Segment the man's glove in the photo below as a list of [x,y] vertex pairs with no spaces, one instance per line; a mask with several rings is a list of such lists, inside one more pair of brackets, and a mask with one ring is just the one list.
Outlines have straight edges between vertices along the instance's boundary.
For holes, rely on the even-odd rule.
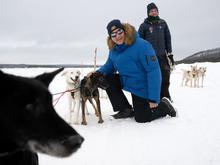
[[170,67],[171,70],[174,70],[175,68],[175,63],[173,58],[173,54],[169,53],[167,53],[167,57],[168,63]]
[[173,54],[169,53],[168,52],[167,57],[170,59],[168,59],[171,63],[172,66],[176,65],[175,64],[173,57]]

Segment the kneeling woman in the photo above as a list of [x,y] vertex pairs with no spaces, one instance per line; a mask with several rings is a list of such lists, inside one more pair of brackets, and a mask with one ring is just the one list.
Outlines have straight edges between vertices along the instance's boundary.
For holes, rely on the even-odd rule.
[[[169,115],[175,118],[176,114],[175,110],[167,98],[163,98],[160,102],[161,74],[159,64],[155,52],[150,43],[140,38],[134,27],[129,24],[123,24],[118,20],[113,20],[107,25],[108,35],[109,35],[107,41],[109,49],[109,55],[107,60],[105,64],[99,69],[96,71],[103,73],[108,81],[109,81],[110,87],[106,90],[112,105],[114,111],[119,113],[114,114],[113,117],[117,119],[121,118],[134,117],[137,122],[149,122],[155,119]],[[129,103],[127,99],[122,90],[122,89],[131,93],[132,96],[133,108]]]

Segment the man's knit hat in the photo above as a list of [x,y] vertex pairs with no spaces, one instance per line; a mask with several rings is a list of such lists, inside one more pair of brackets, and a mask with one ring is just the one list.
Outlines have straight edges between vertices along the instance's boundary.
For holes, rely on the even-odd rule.
[[157,6],[153,3],[151,3],[147,5],[147,14],[149,15],[150,10],[155,9],[157,9],[158,12],[158,10]]
[[124,26],[121,24],[120,20],[116,19],[115,19],[111,21],[110,21],[107,26],[107,30],[110,37],[111,34],[113,30],[114,32],[114,30],[119,28],[124,30]]

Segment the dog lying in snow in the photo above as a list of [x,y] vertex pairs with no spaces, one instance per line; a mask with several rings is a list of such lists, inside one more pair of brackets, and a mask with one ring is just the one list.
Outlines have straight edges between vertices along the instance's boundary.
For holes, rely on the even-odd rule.
[[52,103],[52,96],[48,89],[50,83],[56,75],[64,69],[62,68],[52,72],[42,74],[33,78],[29,78],[7,74],[0,71],[0,89],[1,93],[0,98],[0,128],[1,132],[0,141],[0,165],[38,165],[38,159],[37,152],[59,157],[63,157],[68,156],[77,150],[81,146],[83,139],[79,134],[62,119],[58,115],[55,110]]
[[[80,78],[81,72],[78,70],[67,70],[62,73],[62,76],[65,76],[66,80],[66,89],[72,91],[67,93],[68,101],[68,108],[70,113],[69,118],[69,123],[72,124],[78,124],[78,119],[80,108],[81,103],[80,88]],[[72,114],[75,113],[77,114]]]

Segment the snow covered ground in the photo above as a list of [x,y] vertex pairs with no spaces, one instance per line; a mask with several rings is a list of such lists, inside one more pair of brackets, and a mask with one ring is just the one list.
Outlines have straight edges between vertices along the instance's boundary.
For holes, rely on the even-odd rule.
[[[134,119],[127,119],[115,120],[109,115],[113,114],[110,103],[107,99],[102,99],[101,104],[104,122],[103,124],[97,124],[97,119],[94,114],[93,109],[89,106],[90,115],[87,116],[88,126],[76,125],[72,126],[86,139],[78,152],[67,158],[58,158],[45,155],[39,153],[40,165],[46,165],[50,164],[55,165],[130,165],[208,165],[220,165],[220,113],[219,109],[220,105],[219,95],[220,89],[220,63],[198,63],[198,66],[207,66],[207,72],[203,88],[199,88],[181,87],[182,69],[190,67],[186,64],[181,64],[176,66],[176,70],[172,72],[171,79],[171,85],[170,89],[172,97],[174,101],[173,105],[178,109],[178,117],[174,118],[168,117],[156,120],[150,123],[139,124],[134,121]],[[18,75],[31,76],[54,69],[36,68],[34,69],[3,69],[4,71]],[[60,92],[65,90],[65,79],[59,74],[50,85],[50,89],[52,93]],[[67,120],[69,113],[67,109],[67,97],[64,95],[57,104],[55,108],[62,117]],[[85,74],[92,69],[79,69]],[[130,95],[126,93],[128,96],[130,101]]]

